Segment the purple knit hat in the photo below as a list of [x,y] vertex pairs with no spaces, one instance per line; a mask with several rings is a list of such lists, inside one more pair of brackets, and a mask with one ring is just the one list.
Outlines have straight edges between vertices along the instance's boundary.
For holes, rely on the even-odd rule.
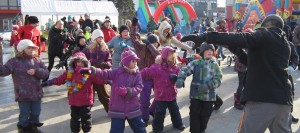
[[171,52],[175,52],[177,51],[173,48],[169,46],[165,46],[167,47],[163,47],[161,51],[161,58],[163,59],[167,59],[168,53]]
[[139,60],[139,59],[135,53],[129,49],[127,48],[125,48],[122,53],[121,58],[121,62],[124,66],[128,67],[129,65],[131,60]]

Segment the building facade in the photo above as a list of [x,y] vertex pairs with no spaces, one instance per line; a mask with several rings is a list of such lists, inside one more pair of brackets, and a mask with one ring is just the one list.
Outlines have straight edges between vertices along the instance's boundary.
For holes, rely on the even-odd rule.
[[20,0],[0,0],[0,31],[9,31],[11,30],[11,26],[14,22],[15,24],[19,18],[21,11]]

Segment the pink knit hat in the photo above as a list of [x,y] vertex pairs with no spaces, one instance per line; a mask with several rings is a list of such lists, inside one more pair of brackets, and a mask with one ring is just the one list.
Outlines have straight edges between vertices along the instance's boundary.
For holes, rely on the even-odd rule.
[[171,52],[175,52],[177,51],[173,48],[169,46],[165,46],[167,47],[163,47],[161,51],[161,58],[163,59],[167,59],[168,53]]
[[135,53],[129,49],[127,48],[125,48],[122,53],[121,58],[121,63],[127,67],[129,66],[131,60],[139,60],[139,59]]

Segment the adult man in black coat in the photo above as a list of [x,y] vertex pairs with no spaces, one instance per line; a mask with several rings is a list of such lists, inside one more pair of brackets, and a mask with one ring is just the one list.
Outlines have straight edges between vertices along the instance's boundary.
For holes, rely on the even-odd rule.
[[289,66],[289,62],[291,53],[291,48],[289,43],[282,30],[284,23],[281,17],[276,15],[269,15],[262,23],[262,28],[257,29],[254,33],[225,33],[209,32],[206,34],[194,35],[190,35],[191,41],[201,42],[205,41],[214,44],[221,44],[235,48],[247,48],[248,50],[247,64],[248,68],[246,79],[245,87],[242,93],[241,102],[245,102],[245,111],[244,119],[242,124],[241,133],[255,133],[264,132],[268,128],[272,132],[291,132],[290,123],[290,113],[293,101],[292,86],[288,78],[288,70],[294,66]]

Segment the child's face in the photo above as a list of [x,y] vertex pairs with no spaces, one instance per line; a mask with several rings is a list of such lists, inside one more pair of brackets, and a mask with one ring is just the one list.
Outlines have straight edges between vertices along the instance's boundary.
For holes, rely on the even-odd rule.
[[175,56],[175,52],[168,52],[167,61],[170,62],[175,62],[176,57]]
[[84,62],[81,60],[77,60],[76,62],[76,66],[79,67],[84,67]]
[[131,60],[128,67],[129,69],[133,69],[137,67],[137,60]]
[[205,59],[209,59],[213,57],[213,50],[211,49],[207,49],[209,50],[205,50],[203,54],[203,55]]
[[30,56],[31,54],[31,56],[35,55],[36,49],[38,48],[32,47],[26,47],[28,48],[24,49],[24,52],[25,54]]
[[121,37],[124,38],[128,38],[129,36],[129,31],[127,30],[123,30],[121,33]]
[[79,41],[79,43],[82,47],[83,46],[86,44],[86,40],[83,38],[82,37]]
[[101,42],[103,39],[103,37],[99,37],[97,38],[96,39],[97,43],[101,44]]

